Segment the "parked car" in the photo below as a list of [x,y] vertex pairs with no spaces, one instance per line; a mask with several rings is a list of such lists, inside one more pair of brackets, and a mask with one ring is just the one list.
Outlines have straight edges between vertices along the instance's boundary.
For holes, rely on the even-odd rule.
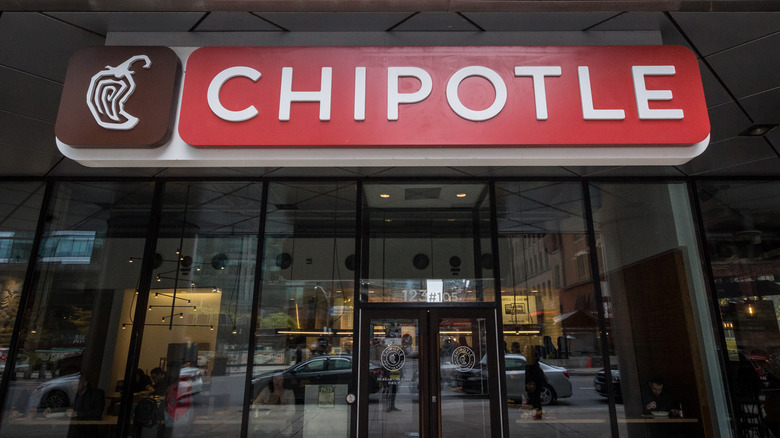
[[[266,372],[253,377],[253,399],[257,397],[264,387],[268,386],[273,377],[279,374],[284,375],[285,383],[295,393],[296,403],[303,404],[305,397],[305,386],[310,385],[320,385],[347,384],[352,381],[352,357],[347,355],[333,356],[326,355],[322,356],[316,356],[285,369],[279,369]],[[377,378],[381,375],[381,368],[372,364],[369,370],[369,393],[376,393],[379,389]]]
[[[604,397],[608,397],[608,393],[606,375],[605,369],[599,370],[594,378],[594,388],[598,394]],[[611,369],[612,387],[617,401],[622,400],[622,396],[620,384],[620,370],[614,365]]]
[[[543,405],[553,404],[560,398],[567,398],[572,396],[572,385],[566,368],[550,365],[540,361],[540,365],[548,380],[548,384],[542,388],[541,401]],[[523,396],[527,396],[525,389],[525,380],[526,358],[519,354],[505,354],[507,398],[520,401]],[[468,372],[462,373],[458,376],[451,372],[451,378],[462,388],[463,392],[470,394],[486,394],[488,386],[487,365],[487,356],[484,356],[477,367]]]
[[28,404],[29,409],[41,409],[50,408],[51,410],[70,407],[74,399],[77,390],[80,373],[74,373],[47,381],[41,384],[34,389],[30,396]]

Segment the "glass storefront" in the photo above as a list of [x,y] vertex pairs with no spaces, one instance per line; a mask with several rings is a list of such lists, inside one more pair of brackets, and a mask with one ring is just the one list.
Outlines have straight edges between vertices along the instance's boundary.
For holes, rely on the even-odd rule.
[[[4,377],[10,351],[10,345],[18,312],[33,244],[34,235],[38,220],[45,186],[40,183],[5,183],[0,186],[0,216],[2,220],[0,230],[0,295],[0,382]],[[29,361],[22,350],[18,350],[14,369],[8,366],[8,375],[14,380],[19,373],[23,377],[30,374]]]
[[769,429],[774,436],[780,436],[780,281],[780,183],[763,181],[747,182],[723,181],[708,181],[697,185],[714,287],[722,327],[719,334],[725,347],[727,379],[736,424],[742,436],[759,435]]
[[723,423],[728,414],[720,381],[719,360],[716,351],[703,347],[712,344],[712,324],[691,207],[686,185],[681,183],[625,184],[591,184],[590,196],[600,261],[599,268],[606,323],[612,339],[610,353],[612,387],[622,403],[616,411],[621,436],[651,437],[680,434],[687,436],[720,436],[728,428]]
[[353,390],[353,342],[354,306],[356,198],[356,183],[311,183],[269,183],[268,206],[263,247],[262,287],[257,312],[248,437],[307,436],[349,437],[351,409],[346,400],[347,393]]
[[[501,279],[501,310],[503,322],[510,437],[532,436],[557,437],[561,431],[574,428],[585,437],[610,437],[610,419],[605,389],[592,386],[595,374],[604,364],[604,350],[599,328],[599,307],[592,281],[582,185],[575,182],[516,182],[496,184],[496,193]],[[529,371],[536,360],[544,375],[533,384],[540,387],[529,392],[526,387]]]
[[[239,435],[244,401],[252,301],[254,293],[262,188],[261,184],[216,182],[172,183],[164,185],[161,220],[153,261],[152,279],[145,314],[142,345],[135,380],[131,386],[134,394],[133,431],[137,436],[158,431],[168,436],[200,436]],[[150,414],[137,406],[143,401],[153,401],[160,414],[156,425]],[[127,309],[122,315],[134,314],[133,290],[126,290]],[[118,340],[125,346],[128,342],[129,330],[119,330]]]
[[19,312],[23,319],[17,342],[17,367],[24,368],[9,385],[4,404],[1,434],[5,436],[110,436],[119,418],[114,414],[127,364],[128,350],[120,335],[127,320],[126,303],[135,297],[139,282],[140,263],[127,263],[134,256],[143,255],[152,203],[154,183],[91,183],[61,182],[53,185],[41,242],[37,250],[35,273],[25,308]]
[[759,181],[634,182],[564,180],[554,181],[342,181],[166,181],[6,183],[0,261],[3,290],[0,339],[3,361],[1,436],[244,436],[269,437],[432,436],[525,436],[650,437],[678,434],[707,437],[776,430],[780,332],[776,226],[780,183]]

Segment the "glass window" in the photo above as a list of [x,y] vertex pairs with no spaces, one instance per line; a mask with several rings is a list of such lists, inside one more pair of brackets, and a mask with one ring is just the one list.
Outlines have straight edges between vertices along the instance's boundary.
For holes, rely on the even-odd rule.
[[[145,399],[154,401],[164,421],[148,426],[146,412],[140,404],[133,409],[133,425],[135,434],[163,433],[175,436],[193,435],[196,431],[199,436],[237,436],[240,432],[245,390],[252,299],[254,295],[262,185],[242,182],[165,183],[161,222],[154,259],[154,268],[136,380],[129,385],[135,395],[135,402]],[[127,309],[121,313],[124,318],[134,313],[133,289],[128,289]],[[130,331],[121,331],[120,339],[126,339]]]
[[[296,436],[317,436],[344,437],[348,435],[351,409],[345,399],[352,381],[353,320],[355,271],[356,187],[354,183],[273,183],[269,185],[268,208],[264,239],[263,281],[258,313],[258,329],[255,335],[255,350],[249,435],[255,437]],[[326,358],[338,357],[346,362],[334,367],[328,367]]]
[[723,345],[727,348],[727,375],[738,426],[744,434],[753,433],[748,420],[756,414],[759,400],[763,402],[765,422],[776,436],[780,436],[780,233],[780,182],[713,182],[700,183],[698,191],[708,250],[722,326]]
[[151,209],[153,185],[130,183],[57,183],[54,189],[35,273],[35,280],[20,336],[24,370],[9,387],[0,436],[109,436],[116,421],[117,382],[122,379],[126,368],[127,344],[119,334],[127,320],[126,303],[134,299],[140,273],[140,263],[127,263],[134,256],[142,255]]
[[[588,258],[583,196],[580,183],[515,182],[496,184],[496,201],[501,264],[501,310],[507,372],[506,385],[510,402],[508,413],[510,436],[559,437],[561,429],[575,423],[580,434],[594,437],[611,436],[607,399],[594,390],[594,375],[603,365],[603,350],[599,332],[598,308],[593,285],[589,280],[589,273],[581,261]],[[539,379],[532,392],[526,390],[527,359],[534,364],[537,358],[540,365],[532,368],[535,376],[540,368],[547,379]],[[535,409],[541,409],[543,422],[534,419]]]
[[369,184],[364,187],[363,205],[368,242],[365,258],[361,299],[366,302],[423,303],[477,302],[494,301],[492,277],[493,258],[490,241],[490,223],[487,184]]
[[728,433],[727,419],[717,354],[711,347],[714,343],[708,304],[687,188],[683,183],[649,184],[594,184],[590,188],[599,259],[608,329],[612,335],[610,342],[613,386],[619,388],[622,400],[617,412],[621,436],[642,437],[668,436],[675,433],[700,436],[721,436]]
[[[5,183],[0,186],[0,288],[0,380],[6,367],[10,344],[33,242],[44,190],[44,185],[40,183]],[[19,350],[12,378],[22,378],[30,374],[29,363],[23,350]]]

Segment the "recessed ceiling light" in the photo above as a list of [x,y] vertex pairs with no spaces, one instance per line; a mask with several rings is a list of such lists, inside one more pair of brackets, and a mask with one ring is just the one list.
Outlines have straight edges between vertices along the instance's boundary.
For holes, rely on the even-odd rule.
[[388,198],[391,196],[388,194],[385,193],[378,195],[382,198]]
[[778,124],[754,124],[739,134],[739,136],[763,136],[767,134],[771,131],[777,128]]
[[460,193],[456,194],[456,197],[461,198],[463,198],[467,196],[467,194],[465,193]]

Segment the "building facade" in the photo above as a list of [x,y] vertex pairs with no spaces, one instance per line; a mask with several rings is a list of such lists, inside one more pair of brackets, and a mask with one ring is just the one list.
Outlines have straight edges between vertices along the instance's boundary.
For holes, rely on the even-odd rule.
[[[780,151],[777,66],[780,17],[774,2],[616,2],[556,4],[552,2],[423,4],[273,3],[248,1],[225,5],[88,5],[3,3],[0,25],[0,141],[8,159],[2,163],[0,253],[1,436],[476,437],[538,437],[777,436],[780,423],[780,305],[778,215],[780,208]],[[554,156],[523,165],[523,156],[490,163],[464,154],[415,156],[408,145],[372,159],[360,146],[328,156],[311,147],[262,155],[218,147],[210,164],[169,157],[124,163],[124,153],[68,149],[61,125],[71,74],[83,61],[84,47],[172,47],[185,76],[172,99],[186,99],[199,47],[245,57],[255,48],[272,48],[281,57],[297,50],[309,59],[362,47],[395,52],[401,60],[423,52],[437,64],[458,61],[453,52],[476,49],[489,59],[496,47],[586,47],[659,47],[683,45],[698,67],[709,123],[709,145],[698,156],[671,165],[662,157],[571,160]],[[458,128],[422,126],[404,133],[411,145],[423,139]],[[141,59],[116,81],[144,88]],[[228,99],[225,82],[220,106],[228,119],[250,105]],[[316,105],[294,103],[291,120],[303,113],[317,117]],[[499,98],[465,101],[462,108],[481,105],[474,118]],[[229,134],[215,133],[217,147],[238,144]],[[399,106],[405,107],[414,91],[398,88]],[[527,377],[539,368],[546,376],[530,389]],[[369,67],[366,121],[371,122],[371,71]],[[560,136],[588,137],[574,124]],[[301,138],[309,136],[309,126],[291,125]],[[92,121],[86,107],[71,119]],[[500,88],[486,68],[477,74]],[[447,48],[447,58],[435,58],[438,48]],[[444,89],[433,74],[433,93]],[[193,122],[185,130],[211,130]],[[314,140],[334,133],[313,131]],[[179,124],[172,135],[186,137]],[[188,117],[179,109],[176,124]]]

